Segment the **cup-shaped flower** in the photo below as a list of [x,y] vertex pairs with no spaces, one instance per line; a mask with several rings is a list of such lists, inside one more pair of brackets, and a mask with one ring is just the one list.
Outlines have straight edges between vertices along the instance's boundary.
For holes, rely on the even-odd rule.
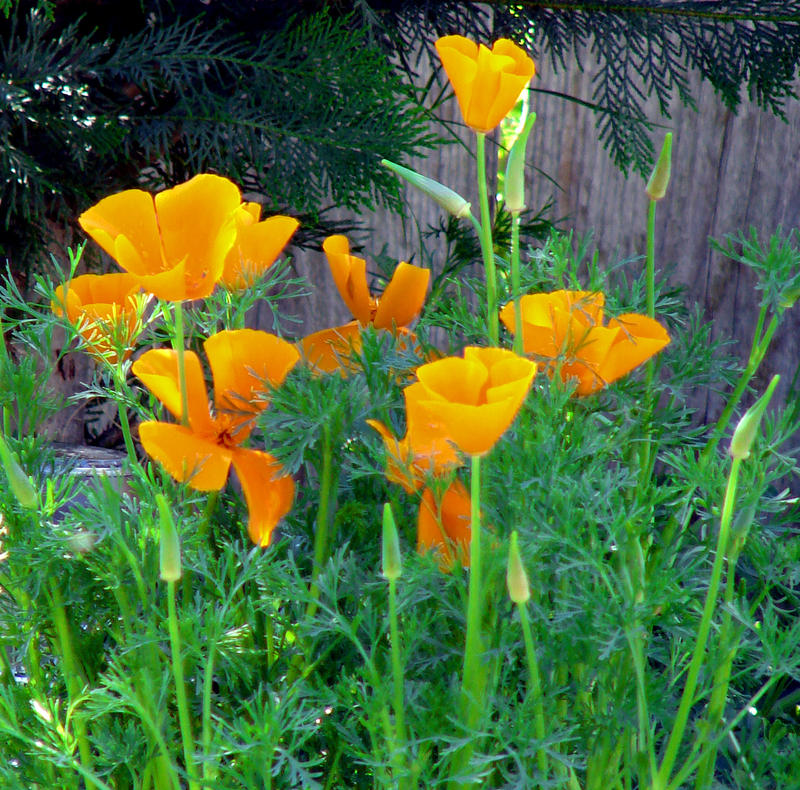
[[325,372],[337,370],[353,350],[358,351],[360,347],[360,328],[370,325],[378,329],[407,334],[413,340],[413,335],[405,330],[419,314],[423,306],[430,278],[430,271],[405,262],[399,263],[380,298],[373,296],[368,287],[365,260],[351,254],[348,239],[342,235],[335,235],[327,238],[323,245],[333,278],[340,295],[356,320],[343,326],[320,331],[306,337],[300,343],[305,358],[318,370]]
[[[253,417],[268,405],[262,392],[269,386],[279,386],[300,357],[293,345],[265,332],[246,329],[221,332],[205,340],[204,346],[214,381],[215,409],[212,415],[199,356],[190,351],[185,351],[185,371],[188,407],[188,426],[154,421],[143,422],[138,429],[145,452],[162,464],[175,479],[201,491],[220,490],[225,483],[231,464],[237,472],[249,510],[248,532],[254,543],[266,547],[277,523],[291,508],[295,485],[274,457],[265,452],[240,446],[251,433]],[[177,355],[171,348],[146,351],[131,368],[145,385],[179,421],[182,417],[182,410]]]
[[[604,294],[561,290],[555,292],[522,296],[520,303],[523,331],[523,347],[526,353],[547,364],[547,371],[551,376],[557,368],[563,381],[577,379],[576,395],[590,395],[625,375],[664,348],[671,341],[666,331],[656,320],[637,314],[623,314],[603,325]],[[515,325],[515,306],[510,302],[500,311],[500,319],[513,334]]]
[[488,452],[512,423],[528,392],[536,371],[536,364],[505,349],[466,347],[463,358],[447,357],[417,368],[418,385],[408,387],[407,404],[410,399],[435,422],[440,424],[445,435],[464,453],[470,455],[482,455]]
[[419,508],[417,530],[417,549],[420,554],[433,550],[437,552],[437,559],[442,570],[450,571],[457,557],[464,567],[469,567],[470,561],[471,519],[471,497],[464,483],[455,478],[438,500],[431,488],[424,489]]
[[382,422],[367,419],[368,424],[380,433],[385,443],[386,457],[386,475],[390,482],[397,483],[410,493],[420,489],[430,475],[444,475],[461,464],[461,460],[447,433],[444,425],[428,410],[421,406],[415,393],[423,386],[417,382],[404,389],[406,405],[406,435],[400,440]]
[[186,182],[153,195],[138,189],[127,190],[105,198],[80,216],[79,221],[83,229],[125,270],[135,276],[145,290],[164,300],[176,301],[208,297],[222,275],[226,257],[236,240],[236,215],[241,206],[241,197],[238,187],[226,178],[210,174],[201,174]]
[[235,214],[236,232],[236,239],[233,246],[226,255],[220,284],[231,290],[240,290],[250,287],[276,260],[286,246],[299,225],[296,219],[281,215],[272,216],[260,221],[261,207],[259,203],[249,202],[242,205]]
[[456,95],[465,123],[477,133],[486,133],[495,128],[514,106],[535,73],[535,63],[521,48],[508,39],[500,39],[495,42],[491,50],[459,35],[450,35],[438,39],[435,45],[445,71]]
[[56,289],[51,308],[56,315],[66,317],[83,339],[86,351],[98,359],[115,365],[121,356],[124,360],[132,353],[135,340],[143,328],[142,319],[146,298],[142,293],[137,278],[127,273],[113,273],[102,275],[87,274],[76,277]]

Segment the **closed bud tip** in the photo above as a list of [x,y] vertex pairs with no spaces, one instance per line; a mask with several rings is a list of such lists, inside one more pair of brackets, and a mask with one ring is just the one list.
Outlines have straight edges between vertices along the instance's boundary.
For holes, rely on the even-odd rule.
[[21,507],[27,509],[36,509],[38,500],[37,493],[29,478],[20,465],[15,455],[6,443],[5,439],[0,433],[0,460],[5,470],[9,486]]
[[510,540],[507,573],[507,583],[509,596],[513,602],[519,605],[525,604],[530,598],[530,594],[528,578],[523,564],[518,545],[518,536],[516,531],[513,531]]
[[666,134],[659,157],[649,180],[646,186],[646,192],[650,199],[656,201],[661,199],[665,196],[671,175],[671,162],[672,132]]
[[169,505],[163,494],[157,494],[156,499],[159,512],[160,534],[160,579],[169,582],[174,582],[180,579],[182,575],[180,541]]
[[380,163],[391,170],[437,202],[442,208],[453,216],[459,219],[468,217],[470,213],[470,203],[453,190],[434,180],[417,173],[410,169],[384,159]]
[[750,454],[750,450],[757,434],[765,410],[780,379],[780,375],[775,375],[762,396],[747,410],[738,423],[731,440],[729,451],[731,456],[735,459],[746,459]]
[[383,513],[382,546],[382,557],[383,575],[386,579],[395,580],[400,577],[402,569],[398,533],[390,504],[385,502]]

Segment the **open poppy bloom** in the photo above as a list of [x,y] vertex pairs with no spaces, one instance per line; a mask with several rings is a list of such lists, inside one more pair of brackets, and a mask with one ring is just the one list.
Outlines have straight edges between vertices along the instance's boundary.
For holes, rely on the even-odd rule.
[[245,289],[254,283],[275,261],[288,243],[299,224],[297,220],[288,216],[274,215],[260,222],[261,205],[252,201],[243,204],[235,214],[236,232],[236,239],[233,246],[226,255],[220,284],[231,290]]
[[76,277],[57,288],[50,307],[57,316],[65,316],[82,337],[87,351],[95,357],[111,364],[116,364],[121,351],[123,359],[127,359],[133,351],[133,343],[142,329],[142,315],[146,298],[142,293],[137,279],[126,273],[113,273],[102,275],[89,274]]
[[[276,523],[290,510],[294,494],[294,483],[274,457],[267,453],[241,446],[250,434],[254,416],[268,405],[259,395],[267,385],[279,386],[300,357],[293,345],[266,332],[245,329],[219,332],[206,340],[204,346],[214,379],[215,411],[212,415],[199,356],[190,351],[185,351],[185,370],[188,401],[188,426],[152,421],[140,423],[139,434],[143,447],[150,456],[161,463],[175,479],[201,491],[220,490],[225,483],[232,463],[236,471],[249,509],[248,532],[254,544],[267,546]],[[133,364],[132,371],[178,420],[183,420],[177,354],[171,349],[149,350]]]
[[470,565],[471,517],[471,498],[468,490],[461,480],[456,477],[438,501],[429,487],[424,490],[419,509],[417,531],[417,549],[420,554],[435,549],[440,567],[446,571],[451,569],[457,557],[465,568]]
[[[522,296],[520,301],[524,352],[549,363],[547,369],[552,376],[558,361],[562,380],[577,379],[576,393],[583,396],[591,394],[625,375],[668,345],[670,339],[665,329],[655,320],[639,314],[623,314],[603,325],[604,294],[561,290],[556,292]],[[500,311],[500,318],[510,331],[515,332],[515,306],[510,302]]]
[[177,301],[204,298],[211,294],[222,274],[226,258],[236,239],[236,214],[242,203],[238,187],[228,179],[216,175],[201,174],[184,183],[154,195],[139,189],[127,190],[105,198],[82,214],[79,219],[82,228],[125,270],[135,276],[143,289],[164,300]]
[[431,420],[440,424],[445,435],[463,452],[469,455],[483,455],[490,450],[513,421],[528,392],[536,371],[536,364],[506,349],[466,347],[463,358],[448,357],[420,366],[417,370],[418,384],[408,388],[407,402],[412,399],[416,406],[429,414]]
[[343,326],[320,331],[305,337],[300,343],[304,355],[311,365],[322,372],[331,372],[340,368],[343,360],[360,349],[360,328],[371,325],[378,329],[393,331],[413,337],[406,328],[418,315],[422,309],[430,278],[430,270],[403,262],[399,263],[380,299],[370,293],[367,281],[365,260],[351,254],[348,239],[342,235],[334,235],[327,238],[323,246],[336,287],[355,320]]
[[495,128],[514,106],[535,73],[535,63],[521,48],[508,39],[500,39],[495,42],[491,50],[460,35],[450,35],[438,39],[435,45],[445,71],[453,88],[466,124],[477,133],[486,133]]
[[398,439],[381,421],[367,420],[368,424],[380,433],[384,440],[386,451],[386,475],[388,480],[402,486],[407,492],[412,493],[423,485],[427,475],[441,475],[462,464],[457,451],[448,438],[445,428],[428,410],[421,408],[414,393],[421,385],[416,383],[405,388],[407,430],[404,439]]

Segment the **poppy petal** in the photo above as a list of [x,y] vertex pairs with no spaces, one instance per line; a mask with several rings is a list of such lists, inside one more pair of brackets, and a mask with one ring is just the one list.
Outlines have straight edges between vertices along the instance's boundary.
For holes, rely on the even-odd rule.
[[357,320],[342,326],[319,331],[303,338],[299,343],[301,354],[308,364],[319,372],[328,373],[339,371],[345,373],[352,366],[348,364],[349,358],[361,350],[361,329]]
[[418,316],[423,306],[430,278],[430,270],[406,263],[401,261],[397,267],[391,279],[379,301],[373,323],[376,328],[390,330],[394,327],[406,327]]
[[366,263],[364,259],[350,254],[349,240],[344,235],[335,235],[327,238],[323,244],[323,249],[326,255],[334,282],[343,300],[355,319],[363,325],[369,324],[372,318],[372,300],[366,278]]
[[230,289],[247,287],[264,274],[279,256],[299,225],[295,218],[277,215],[256,223],[238,227],[236,242],[226,256],[221,283]]
[[417,532],[417,549],[420,554],[435,548],[439,554],[440,567],[445,571],[451,569],[454,559],[454,553],[458,555],[464,567],[469,567],[470,562],[469,553],[471,538],[471,497],[464,484],[456,478],[442,496],[441,502],[437,503],[432,491],[426,487],[421,500],[418,517]]

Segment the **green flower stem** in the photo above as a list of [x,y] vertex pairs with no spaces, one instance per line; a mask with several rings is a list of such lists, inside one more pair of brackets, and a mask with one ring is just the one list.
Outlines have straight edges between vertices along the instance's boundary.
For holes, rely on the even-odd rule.
[[214,662],[216,647],[216,638],[210,643],[204,671],[202,709],[202,742],[204,758],[202,772],[204,781],[209,782],[217,779],[217,769],[211,760],[211,745],[212,739],[211,716],[211,700],[213,684]]
[[[61,591],[55,582],[50,583],[51,612],[55,629],[58,648],[61,655],[64,678],[69,700],[71,705],[75,704],[85,682],[78,658],[75,653],[72,638],[71,629]],[[81,763],[88,772],[92,770],[93,761],[85,724],[80,715],[73,718],[75,732]]]
[[656,200],[650,200],[648,209],[647,230],[646,265],[646,303],[647,315],[651,318],[655,318],[655,271],[654,258],[655,226]]
[[396,742],[400,748],[404,748],[407,742],[405,724],[404,693],[404,674],[400,654],[400,641],[396,594],[396,579],[391,577],[388,581],[389,587],[389,603],[391,650],[393,678]]
[[511,238],[511,269],[512,295],[514,303],[515,325],[513,351],[519,355],[523,355],[523,327],[520,303],[521,299],[520,268],[520,212],[514,211],[512,215]]
[[127,386],[123,364],[119,359],[113,367],[113,374],[114,388],[117,395],[117,405],[121,428],[129,461],[134,464],[137,460],[137,457],[126,407],[126,399],[125,395]]
[[481,230],[479,235],[486,276],[488,333],[491,344],[497,346],[499,342],[499,317],[497,307],[497,281],[492,236],[492,229],[488,196],[488,188],[486,170],[485,143],[485,133],[477,133],[477,164]]
[[181,736],[189,790],[199,790],[193,754],[193,738],[183,670],[176,604],[175,581],[168,581],[168,622],[171,650],[172,667],[175,684]]
[[185,427],[189,427],[188,398],[188,394],[186,382],[185,363],[185,346],[184,327],[182,303],[178,301],[175,302],[173,347],[177,355],[178,373],[181,397],[181,424]]
[[[706,717],[706,723],[710,731],[722,722],[727,698],[733,661],[736,653],[736,642],[732,637],[732,620],[730,609],[733,603],[735,587],[735,569],[738,559],[738,552],[732,552],[727,559],[727,576],[724,597],[724,606],[718,643],[723,654],[723,660],[714,673],[713,685]],[[710,787],[719,744],[715,743],[702,758],[698,770],[695,786],[698,790]]]
[[323,428],[322,465],[319,484],[320,496],[314,546],[314,564],[310,589],[312,599],[307,609],[307,616],[311,617],[316,612],[319,602],[319,591],[318,578],[323,567],[328,558],[328,546],[329,516],[333,476],[333,456],[331,444],[331,427],[326,423]]
[[679,750],[693,702],[698,679],[703,662],[712,619],[717,603],[717,596],[723,569],[733,515],[740,463],[741,459],[733,458],[727,484],[721,517],[717,546],[703,612],[697,633],[697,637],[683,692],[661,765],[653,785],[653,790],[662,790],[667,787]]
[[[525,604],[516,604],[519,614],[522,627],[529,673],[529,692],[532,696],[534,707],[534,730],[537,738],[542,744],[546,737],[542,689],[539,668],[532,636],[530,624]],[[541,745],[537,750],[536,757],[537,763],[542,776],[546,779],[549,773],[547,756],[544,749]]]
[[[481,627],[481,621],[483,612],[482,599],[481,559],[480,486],[480,456],[474,454],[471,458],[471,522],[470,563],[465,647],[461,694],[462,717],[467,729],[475,729],[480,718],[483,704],[483,692],[485,685],[485,670],[482,665],[483,653]],[[475,747],[475,740],[471,739],[454,756],[453,767],[458,774],[467,767]],[[462,782],[451,783],[451,787],[463,787]]]

